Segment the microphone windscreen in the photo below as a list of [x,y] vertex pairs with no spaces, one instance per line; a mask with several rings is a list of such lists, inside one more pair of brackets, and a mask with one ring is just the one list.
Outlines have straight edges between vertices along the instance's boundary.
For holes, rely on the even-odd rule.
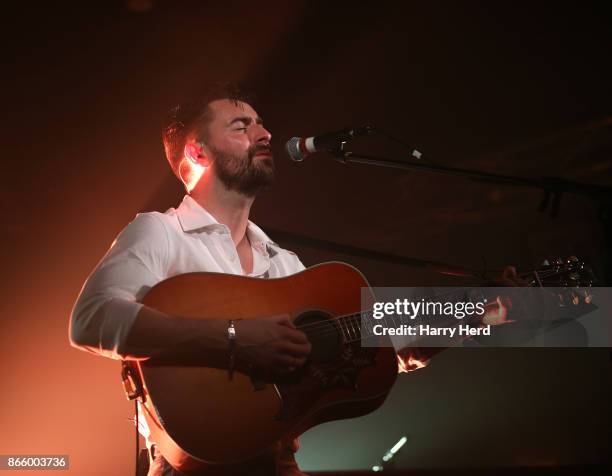
[[300,137],[292,137],[286,144],[285,146],[287,153],[292,160],[297,161],[303,161],[304,157],[300,149]]

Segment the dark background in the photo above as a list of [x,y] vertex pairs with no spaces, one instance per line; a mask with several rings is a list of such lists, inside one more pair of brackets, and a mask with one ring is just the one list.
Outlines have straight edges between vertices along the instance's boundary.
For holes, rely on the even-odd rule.
[[[257,92],[256,107],[272,134],[279,179],[271,191],[257,201],[251,217],[284,246],[297,252],[306,265],[334,259],[354,263],[376,285],[469,284],[469,280],[444,277],[417,266],[388,263],[323,249],[313,238],[411,258],[496,270],[509,263],[528,270],[547,257],[577,255],[590,261],[603,280],[609,255],[598,201],[565,193],[556,218],[537,210],[543,193],[535,189],[488,184],[454,177],[341,164],[322,153],[299,165],[288,160],[282,146],[293,135],[306,136],[369,123],[413,144],[437,163],[525,177],[551,176],[600,185],[612,185],[611,16],[596,1],[563,6],[558,2],[211,2],[209,1],[10,2],[2,6],[3,105],[1,195],[2,322],[0,335],[2,388],[0,453],[70,453],[73,474],[126,474],[132,471],[133,428],[128,421],[132,407],[123,400],[117,363],[70,349],[67,338],[68,315],[82,283],[122,227],[139,211],[164,210],[179,203],[183,191],[166,165],[159,133],[162,116],[175,102],[211,80],[244,81]],[[400,378],[384,407],[366,418],[323,425],[304,435],[299,458],[305,469],[369,468],[404,434],[410,438],[397,463],[400,468],[427,468],[586,465],[604,462],[611,452],[610,361],[608,349],[451,349],[425,369]],[[407,155],[402,148],[375,136],[354,141],[353,149],[398,158]]]

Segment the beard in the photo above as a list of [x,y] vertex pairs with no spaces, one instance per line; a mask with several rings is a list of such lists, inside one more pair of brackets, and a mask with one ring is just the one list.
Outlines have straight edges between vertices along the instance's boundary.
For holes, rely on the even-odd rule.
[[262,156],[255,159],[256,154],[262,151],[272,152],[269,146],[259,145],[255,145],[250,148],[245,155],[235,155],[216,149],[211,150],[213,156],[215,160],[213,169],[217,177],[224,185],[227,189],[236,191],[248,197],[254,197],[267,190],[273,182],[275,170],[273,156]]

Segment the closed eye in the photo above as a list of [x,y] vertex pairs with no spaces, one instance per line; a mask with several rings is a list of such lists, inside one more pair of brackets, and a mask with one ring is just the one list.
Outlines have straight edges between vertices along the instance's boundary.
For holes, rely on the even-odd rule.
[[249,125],[254,124],[252,123],[258,124],[263,126],[263,122],[261,118],[259,116],[255,119],[254,119],[250,117],[237,117],[233,119],[232,119],[229,124],[230,126],[234,125],[245,126],[235,130],[241,130],[246,129]]

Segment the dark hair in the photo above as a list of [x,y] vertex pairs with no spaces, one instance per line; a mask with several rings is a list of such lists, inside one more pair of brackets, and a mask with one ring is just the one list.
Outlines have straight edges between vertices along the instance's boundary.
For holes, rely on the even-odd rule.
[[200,137],[206,137],[206,127],[211,120],[209,104],[215,100],[224,99],[252,104],[253,97],[244,90],[238,83],[217,83],[207,87],[194,99],[180,103],[171,109],[162,127],[162,139],[167,159],[175,175],[183,182],[180,170],[184,148],[188,138],[194,134]]

